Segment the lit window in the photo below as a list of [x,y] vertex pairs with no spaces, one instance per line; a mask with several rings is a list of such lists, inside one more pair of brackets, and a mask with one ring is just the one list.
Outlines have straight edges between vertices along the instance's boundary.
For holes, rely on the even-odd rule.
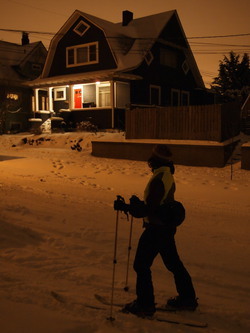
[[98,63],[99,59],[98,58],[98,42],[93,42],[95,43],[92,43],[70,47],[66,49],[66,55],[67,67],[72,67],[91,64]]
[[110,90],[110,83],[108,82],[104,82],[96,85],[97,89],[98,97],[98,106],[101,107],[106,107],[111,105]]
[[83,36],[90,27],[88,24],[82,21],[80,21],[74,29],[74,33],[75,31],[78,35]]

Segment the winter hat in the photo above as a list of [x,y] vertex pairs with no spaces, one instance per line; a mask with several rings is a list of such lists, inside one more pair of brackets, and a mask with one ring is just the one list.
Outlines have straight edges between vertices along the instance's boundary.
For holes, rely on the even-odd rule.
[[159,144],[155,146],[152,151],[152,157],[156,157],[159,158],[164,161],[169,161],[169,159],[172,155],[171,151],[170,150],[167,145],[163,144]]

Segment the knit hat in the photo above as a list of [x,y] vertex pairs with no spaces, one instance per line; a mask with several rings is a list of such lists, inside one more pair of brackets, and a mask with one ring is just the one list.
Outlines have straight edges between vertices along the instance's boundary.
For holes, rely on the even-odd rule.
[[155,146],[152,151],[152,157],[156,157],[161,159],[162,160],[169,161],[169,159],[172,155],[171,151],[170,150],[167,145],[163,144],[159,144]]

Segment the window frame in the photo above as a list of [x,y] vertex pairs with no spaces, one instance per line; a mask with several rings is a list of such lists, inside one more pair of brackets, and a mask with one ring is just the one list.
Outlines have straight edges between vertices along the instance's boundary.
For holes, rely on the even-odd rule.
[[[189,106],[190,104],[190,92],[188,91],[181,91],[181,105],[184,106]],[[185,104],[183,103],[184,97],[185,96],[187,100],[187,103]]]
[[[181,93],[179,89],[176,89],[172,88],[171,91],[171,106],[180,106],[180,101]],[[174,103],[174,94],[177,94],[177,100],[178,98],[177,105],[174,104]]]
[[[97,84],[96,85],[96,96],[97,106],[100,107],[104,108],[107,107],[111,107],[111,85],[110,81],[103,81],[105,82],[101,82]],[[104,104],[106,105],[101,105],[103,106],[99,105],[103,103],[101,103],[102,97],[101,99],[101,94],[105,94],[107,95],[108,93],[102,92],[100,91],[102,87],[103,88],[105,87],[109,87],[109,99],[110,103],[107,106],[105,102]]]
[[[161,86],[155,85],[150,85],[150,105],[155,105],[160,106],[161,104]],[[152,89],[158,90],[158,103],[156,104],[152,104]]]
[[[59,88],[54,88],[54,101],[59,101],[66,100],[66,87],[57,87]],[[58,92],[62,92],[63,94],[63,96],[61,97],[56,97],[56,95]]]
[[[99,63],[99,52],[98,47],[99,43],[96,41],[97,42],[92,42],[90,43],[72,46],[66,48],[66,67],[69,68],[73,67],[82,66]],[[77,59],[77,50],[83,48],[87,48],[87,61],[83,62],[78,62]],[[90,54],[90,49],[94,44],[96,47],[95,56],[95,60],[90,60],[91,52]],[[69,64],[69,52],[72,51],[73,49],[73,63],[71,64]]]
[[[81,20],[76,26],[73,30],[74,32],[80,36],[83,36],[87,31],[90,27],[87,23],[82,20]],[[83,25],[87,28],[82,32],[78,30],[77,29],[82,25]]]

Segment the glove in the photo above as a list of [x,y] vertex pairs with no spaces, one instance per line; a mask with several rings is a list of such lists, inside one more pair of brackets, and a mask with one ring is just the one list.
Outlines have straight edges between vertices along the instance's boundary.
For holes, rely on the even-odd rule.
[[140,218],[147,216],[148,210],[148,209],[145,203],[138,198],[137,196],[133,195],[130,199],[129,212],[133,217]]
[[123,197],[119,196],[117,196],[117,200],[114,201],[114,210],[119,211],[121,211],[125,213],[126,214],[128,213],[129,209],[129,205],[125,203],[125,201]]

